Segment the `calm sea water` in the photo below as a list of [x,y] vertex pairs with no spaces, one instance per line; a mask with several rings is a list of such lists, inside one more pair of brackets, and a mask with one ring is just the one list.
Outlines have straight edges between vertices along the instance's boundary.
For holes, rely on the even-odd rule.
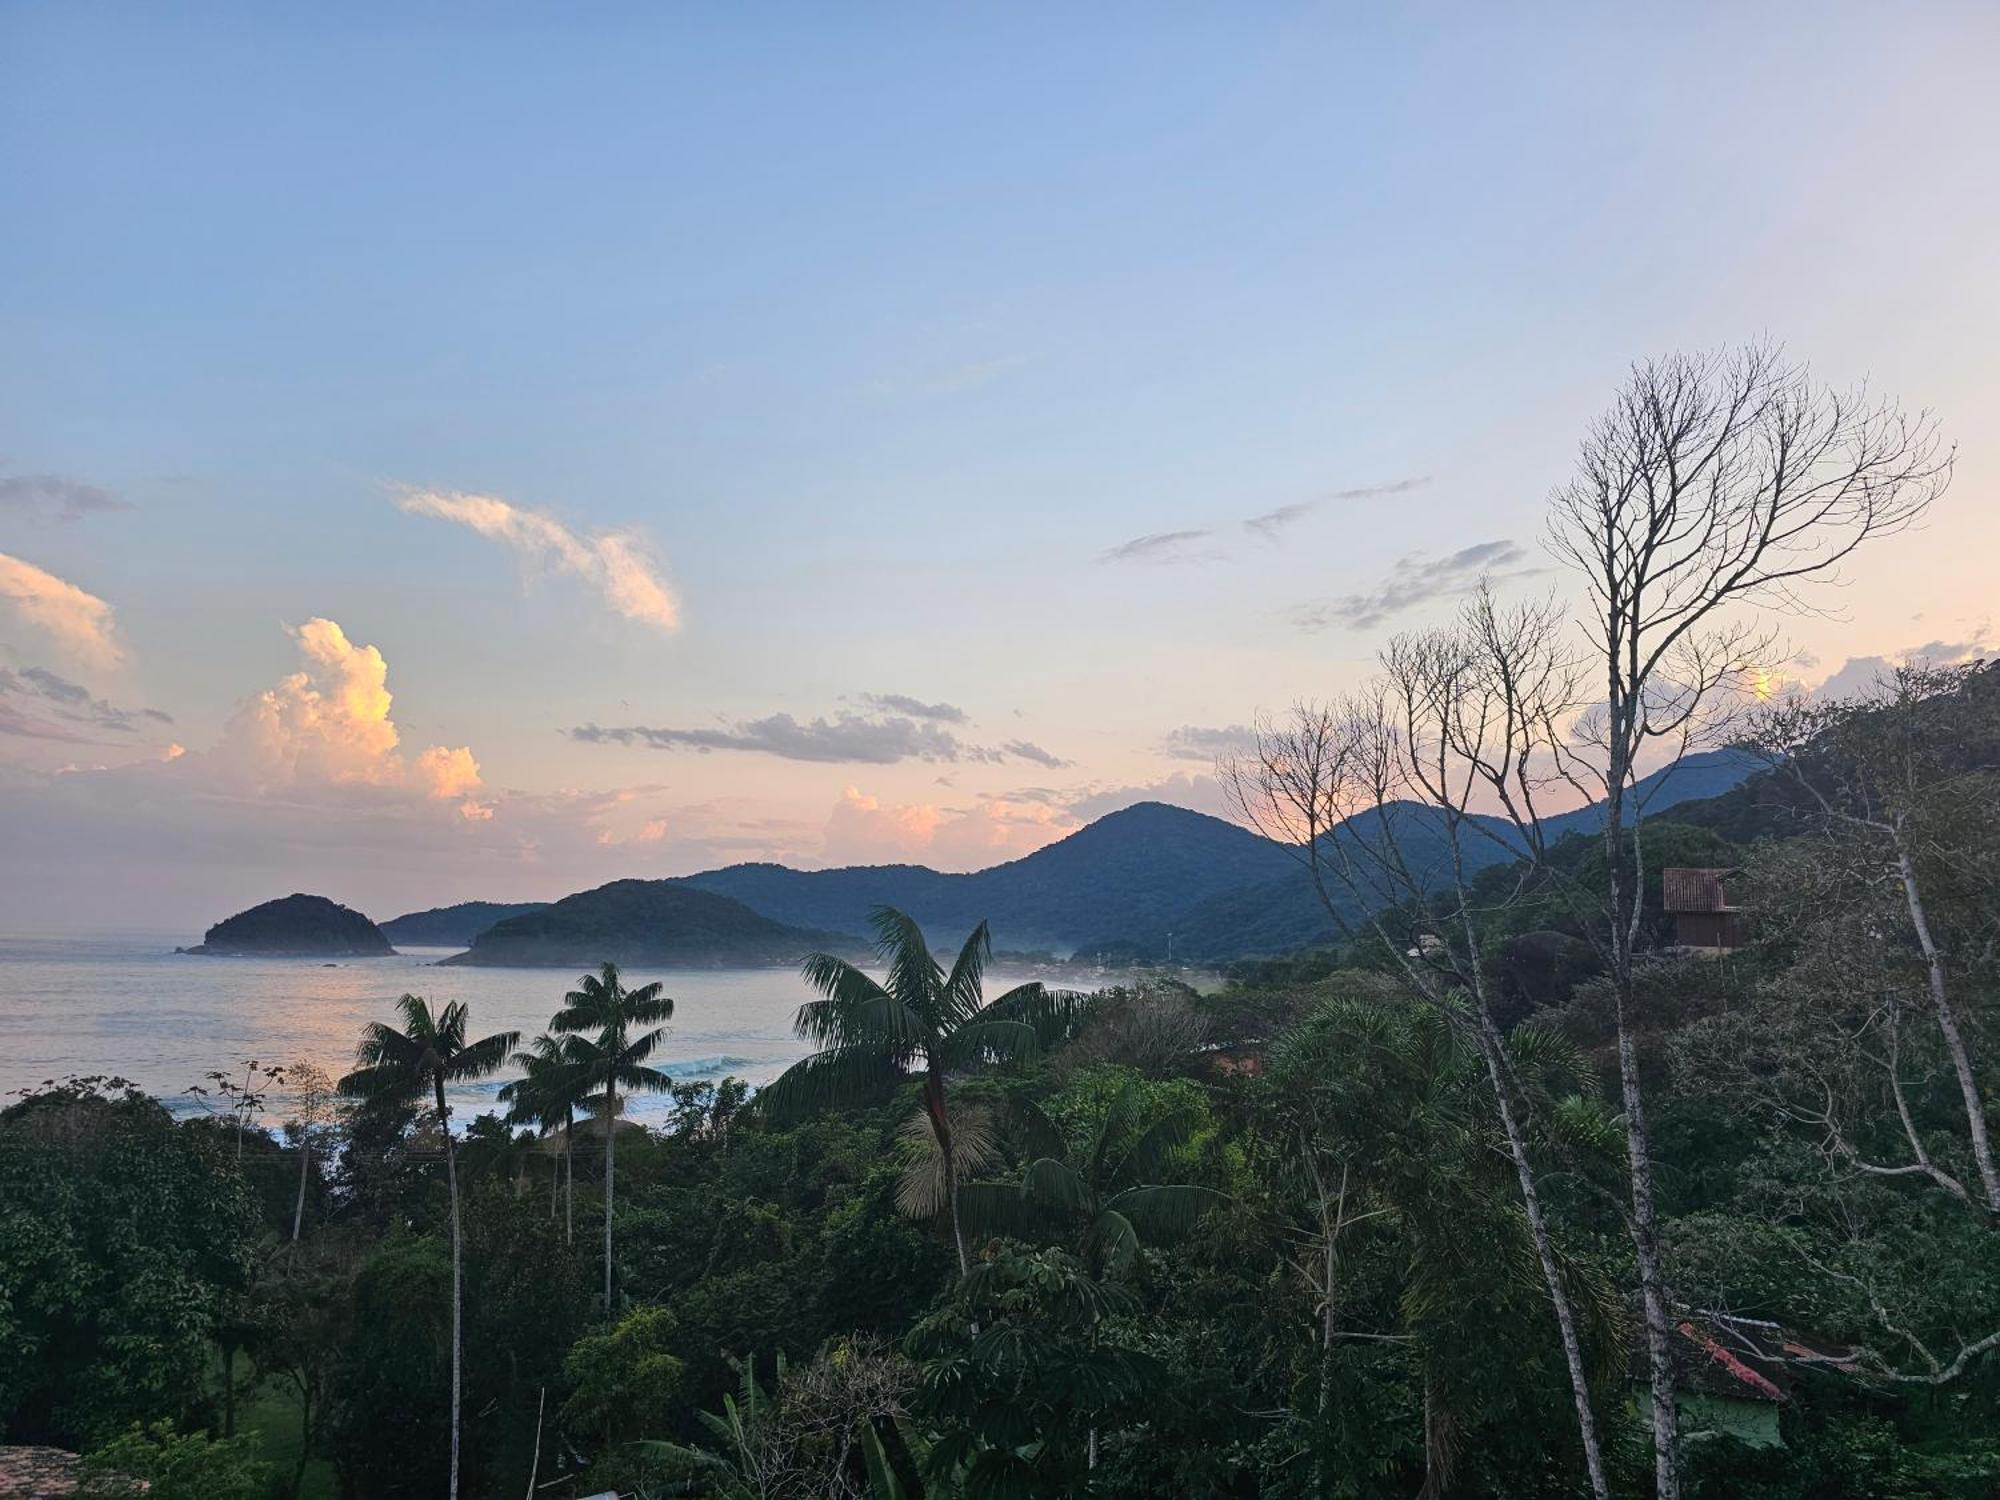
[[[394,1020],[393,1001],[404,992],[469,1003],[474,1036],[511,1028],[530,1038],[544,1028],[577,976],[558,970],[433,967],[450,949],[410,949],[382,959],[342,959],[330,967],[317,960],[201,957],[173,953],[186,934],[123,930],[76,937],[0,937],[0,1096],[72,1074],[121,1075],[185,1113],[205,1106],[189,1089],[213,1069],[240,1069],[244,1060],[316,1062],[336,1077],[349,1067],[361,1028],[371,1020]],[[792,1016],[808,992],[793,970],[765,968],[749,970],[631,970],[631,984],[660,980],[677,1004],[667,1040],[653,1063],[679,1082],[740,1076],[754,1083],[768,1081],[808,1049],[792,1032]],[[504,1074],[453,1091],[454,1112],[461,1120],[492,1105]],[[997,995],[1031,976],[996,970],[988,974],[988,995]],[[641,1095],[631,1107],[637,1118],[669,1108],[666,1098]],[[271,1112],[281,1116],[285,1100],[276,1097]]]

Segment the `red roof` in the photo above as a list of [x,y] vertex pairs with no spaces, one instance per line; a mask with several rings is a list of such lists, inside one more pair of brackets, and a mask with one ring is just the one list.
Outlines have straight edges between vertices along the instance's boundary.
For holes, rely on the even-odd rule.
[[1670,913],[1722,912],[1735,909],[1727,901],[1723,887],[1723,880],[1738,871],[1734,868],[1708,868],[1666,867],[1661,872],[1664,909]]

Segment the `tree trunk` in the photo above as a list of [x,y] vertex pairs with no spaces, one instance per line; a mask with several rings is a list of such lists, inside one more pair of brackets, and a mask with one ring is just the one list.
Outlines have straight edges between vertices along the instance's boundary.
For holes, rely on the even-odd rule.
[[526,1491],[526,1500],[534,1500],[539,1467],[539,1457],[546,1400],[546,1386],[539,1391],[537,1422],[531,1462],[531,1468]]
[[961,1279],[969,1274],[969,1258],[960,1218],[954,1149],[949,1123],[941,1074],[934,1063],[929,1066],[926,1080],[925,1103],[940,1148],[949,1215]]
[[615,1080],[607,1079],[605,1123],[606,1154],[604,1188],[604,1309],[607,1322],[613,1319],[613,1221],[616,1099]]
[[[1625,880],[1624,811],[1629,758],[1615,747],[1609,769],[1604,817],[1610,901],[1609,942],[1622,1106],[1627,1142],[1632,1208],[1630,1228],[1640,1280],[1645,1323],[1657,1500],[1680,1500],[1679,1428],[1670,1303],[1661,1254],[1650,1143],[1636,1046],[1632,1034],[1634,947],[1642,910],[1645,871],[1634,824],[1629,888]],[[1614,676],[1612,700],[1614,723],[1618,723],[1618,685]],[[1629,700],[1623,733],[1632,734]]]
[[235,1347],[233,1343],[224,1340],[222,1348],[223,1388],[223,1421],[225,1438],[234,1437],[235,1431],[236,1385],[233,1372]]
[[574,1183],[573,1127],[571,1118],[565,1117],[563,1151],[565,1244],[573,1244],[574,1232],[573,1223]]
[[1558,1322],[1575,1413],[1593,1497],[1608,1500],[1609,1491],[1588,1379],[1575,1319],[1539,1197],[1539,1189],[1509,1091],[1501,1039],[1481,996],[1476,998],[1475,1037],[1494,1092],[1497,1110],[1516,1174],[1545,1286]]
[[305,1382],[300,1381],[301,1418],[300,1423],[300,1450],[294,1468],[290,1490],[291,1500],[297,1500],[302,1493],[303,1479],[310,1460],[313,1429],[310,1391]]
[[1949,995],[1943,958],[1932,934],[1912,858],[1899,829],[1894,833],[1899,874],[1912,924],[1927,965],[1930,999],[1954,1069],[1965,1108],[1974,1156],[1989,1208],[2000,1213],[2000,1174],[1996,1170],[1984,1108],[1973,1067]]
[[448,1500],[457,1500],[460,1468],[460,1421],[462,1374],[462,1285],[462,1246],[459,1195],[455,1169],[455,1155],[442,1079],[440,1074],[436,1081],[436,1099],[443,1135],[449,1194],[452,1261],[452,1320],[450,1423],[450,1458]]
[[292,1240],[295,1244],[300,1238],[304,1205],[308,1181],[311,1151],[309,1127],[301,1126],[301,1171],[296,1200]]

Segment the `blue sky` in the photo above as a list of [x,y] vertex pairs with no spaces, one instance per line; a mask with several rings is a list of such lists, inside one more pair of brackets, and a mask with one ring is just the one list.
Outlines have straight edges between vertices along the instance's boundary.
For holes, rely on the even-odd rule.
[[[1838,383],[1864,379],[1938,415],[1962,447],[1958,480],[1929,527],[1868,559],[1832,619],[1797,624],[1808,677],[1851,657],[1978,640],[1992,613],[1996,518],[1986,420],[2000,391],[1993,7],[727,6],[173,7],[0,4],[0,503],[0,551],[113,610],[117,659],[96,658],[0,597],[0,669],[52,671],[144,725],[0,737],[0,794],[26,831],[0,887],[32,921],[105,889],[136,918],[187,921],[299,884],[375,911],[477,895],[509,897],[768,854],[807,863],[909,857],[966,868],[1019,852],[1143,793],[1213,808],[1198,735],[1354,682],[1387,632],[1448,610],[1446,558],[1485,545],[1504,573],[1537,570],[1542,502],[1631,359],[1768,335]],[[358,762],[329,737],[381,741],[378,719],[328,717],[342,660],[299,634],[315,618],[382,656],[398,744]],[[571,567],[410,503],[423,493],[488,496],[559,523],[585,560]],[[676,603],[673,629],[607,605],[601,538],[627,546]],[[416,764],[432,744],[476,757],[477,791],[433,796]],[[714,744],[578,741],[583,726],[666,729]],[[309,679],[257,733],[248,710],[304,668]],[[957,719],[911,719],[868,695],[952,705]],[[1400,579],[1401,609],[1328,610]],[[86,485],[119,506],[65,506]]]

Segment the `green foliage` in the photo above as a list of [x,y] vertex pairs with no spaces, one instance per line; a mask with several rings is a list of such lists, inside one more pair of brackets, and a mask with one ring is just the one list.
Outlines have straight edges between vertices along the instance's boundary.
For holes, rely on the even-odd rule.
[[41,1091],[0,1113],[0,1353],[0,1423],[10,1440],[75,1446],[147,1419],[198,1417],[212,1335],[229,1299],[248,1284],[258,1217],[255,1203],[215,1133],[177,1125],[158,1104],[121,1088],[81,1081]]
[[170,1421],[160,1421],[147,1426],[136,1425],[88,1453],[80,1470],[78,1495],[85,1500],[111,1500],[143,1496],[148,1500],[263,1500],[270,1477],[269,1466],[255,1459],[249,1439],[214,1439],[204,1433],[178,1434]]
[[608,1329],[587,1333],[575,1342],[564,1361],[563,1373],[573,1392],[562,1408],[563,1419],[593,1440],[600,1435],[608,1442],[628,1441],[666,1426],[679,1400],[684,1363],[671,1352],[678,1319],[665,1307],[638,1307],[629,1312]]

